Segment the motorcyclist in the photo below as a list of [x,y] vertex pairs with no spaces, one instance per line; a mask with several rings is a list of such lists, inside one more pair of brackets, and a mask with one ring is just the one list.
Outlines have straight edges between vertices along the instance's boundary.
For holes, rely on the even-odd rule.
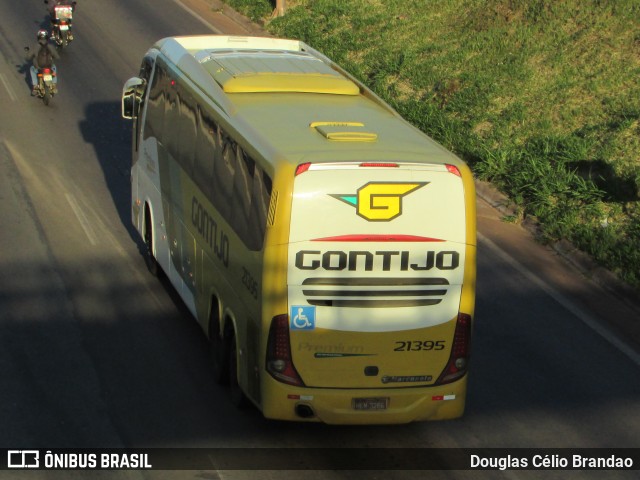
[[[54,59],[60,59],[59,55],[55,48],[49,44],[49,36],[47,31],[42,29],[37,32],[36,38],[37,40],[37,47],[32,51],[28,50],[27,60],[33,62],[30,70],[32,89],[32,95],[37,95],[38,81],[37,74],[39,69],[45,68],[49,68],[56,72],[56,68],[54,64]],[[57,76],[54,76],[53,85],[53,92],[57,94]]]
[[[67,5],[71,7],[74,12],[77,2],[78,1],[60,0],[44,0],[44,3],[48,5],[49,14],[50,14],[51,23],[52,29],[56,23],[55,6],[63,6]],[[68,24],[69,28],[69,40],[73,40],[72,24],[70,20]]]

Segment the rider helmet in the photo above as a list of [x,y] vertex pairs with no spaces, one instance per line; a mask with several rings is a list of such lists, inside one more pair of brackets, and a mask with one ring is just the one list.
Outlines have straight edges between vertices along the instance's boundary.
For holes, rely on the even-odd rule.
[[37,41],[42,44],[42,43],[46,43],[48,40],[48,33],[46,30],[42,29],[37,32]]

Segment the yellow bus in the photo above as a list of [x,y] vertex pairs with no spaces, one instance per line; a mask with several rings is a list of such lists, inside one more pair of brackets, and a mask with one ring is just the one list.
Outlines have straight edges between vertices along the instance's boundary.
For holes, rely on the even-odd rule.
[[461,160],[411,125],[359,81],[321,53],[298,40],[212,35],[165,38],[155,43],[144,56],[139,75],[128,80],[123,88],[122,115],[133,120],[132,221],[147,246],[147,262],[151,272],[163,271],[209,338],[215,381],[229,384],[233,403],[255,405],[267,418],[340,424],[380,424],[456,418],[464,411],[475,297],[476,257],[475,189],[469,168]]

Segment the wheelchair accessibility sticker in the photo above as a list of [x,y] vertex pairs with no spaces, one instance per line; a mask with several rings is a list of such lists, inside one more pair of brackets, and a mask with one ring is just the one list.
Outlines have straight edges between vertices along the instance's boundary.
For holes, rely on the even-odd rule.
[[297,306],[295,305],[291,307],[291,312],[290,316],[291,320],[291,330],[312,330],[315,328],[316,314],[316,306]]

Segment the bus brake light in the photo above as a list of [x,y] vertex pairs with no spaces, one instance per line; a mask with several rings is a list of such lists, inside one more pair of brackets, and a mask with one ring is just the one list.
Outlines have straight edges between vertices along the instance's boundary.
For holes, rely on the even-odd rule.
[[269,332],[267,347],[266,369],[270,373],[272,377],[279,381],[290,385],[299,386],[305,386],[293,364],[291,353],[289,329],[288,318],[288,314],[283,314],[273,317]]
[[295,172],[295,176],[297,176],[309,170],[311,163],[303,163],[298,165]]
[[447,164],[446,165],[447,171],[459,177],[461,177],[461,173],[459,169],[455,165]]
[[471,316],[464,313],[459,313],[456,325],[451,353],[449,360],[437,381],[435,385],[440,385],[450,383],[460,378],[466,374],[468,367],[470,351],[471,327]]
[[359,164],[360,167],[377,167],[394,168],[398,168],[398,164],[396,163],[380,163],[370,162],[367,162]]

